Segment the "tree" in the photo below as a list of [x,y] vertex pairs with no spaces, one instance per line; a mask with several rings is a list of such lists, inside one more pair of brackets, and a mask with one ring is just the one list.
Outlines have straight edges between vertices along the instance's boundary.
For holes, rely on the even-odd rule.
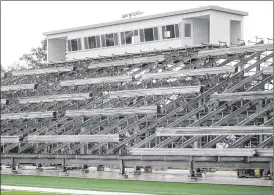
[[14,63],[10,65],[6,68],[1,67],[1,71],[6,72],[12,72],[16,71],[27,70],[28,68],[27,67],[15,62]]
[[46,54],[47,48],[47,39],[45,39],[41,41],[41,46],[40,46],[36,48],[32,48],[30,53],[28,54],[23,54],[23,56],[19,59],[22,60],[23,60],[28,64],[29,68],[41,68],[41,67],[45,62],[46,64],[47,58],[47,52]]

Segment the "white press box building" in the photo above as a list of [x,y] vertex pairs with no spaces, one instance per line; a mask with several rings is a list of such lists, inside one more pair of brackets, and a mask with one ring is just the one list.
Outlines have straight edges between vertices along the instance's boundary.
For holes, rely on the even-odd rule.
[[76,59],[93,58],[93,57],[117,55],[128,53],[136,53],[142,51],[151,51],[155,49],[159,50],[163,49],[174,48],[197,45],[204,43],[219,44],[219,40],[228,44],[237,44],[239,39],[243,39],[243,16],[247,16],[249,13],[215,6],[207,6],[196,8],[160,14],[116,21],[92,25],[59,30],[43,33],[47,37],[48,45],[48,61],[52,62]]

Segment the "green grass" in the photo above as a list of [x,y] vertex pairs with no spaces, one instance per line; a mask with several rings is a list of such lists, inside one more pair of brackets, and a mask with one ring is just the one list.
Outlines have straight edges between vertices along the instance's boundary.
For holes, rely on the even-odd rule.
[[[43,193],[36,192],[20,191],[1,191],[1,195],[60,195],[57,193],[47,193],[43,192]],[[59,194],[62,195],[66,195],[64,194]]]
[[99,191],[122,192],[149,193],[153,194],[162,195],[272,195],[271,188],[272,187],[241,186],[231,185],[201,184],[175,183],[161,182],[157,182],[121,180],[94,179],[76,178],[72,178],[40,176],[21,176],[5,175],[1,175],[1,184],[4,185],[27,186],[32,187],[45,187],[58,188],[71,189],[92,190]]

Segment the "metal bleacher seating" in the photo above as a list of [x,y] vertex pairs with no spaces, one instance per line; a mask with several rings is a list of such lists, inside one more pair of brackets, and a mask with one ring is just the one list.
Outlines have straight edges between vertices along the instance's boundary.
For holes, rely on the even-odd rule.
[[[47,68],[11,73],[1,77],[2,82],[1,93],[1,136],[18,136],[27,135],[21,142],[7,142],[1,145],[3,153],[39,153],[44,151],[54,154],[71,154],[78,153],[85,146],[90,154],[117,154],[121,148],[125,147],[128,154],[137,155],[199,155],[203,154],[214,155],[228,155],[233,148],[235,156],[245,155],[250,156],[257,152],[261,155],[269,155],[267,150],[259,150],[255,148],[235,149],[249,141],[257,147],[266,146],[270,143],[269,126],[273,121],[273,89],[266,86],[272,86],[273,73],[269,70],[273,69],[273,44],[265,44],[259,43],[252,46],[225,48],[219,48],[208,45],[142,53],[134,55],[78,60],[53,64],[48,64]],[[226,151],[214,151],[212,147],[228,136],[221,132],[228,125],[231,132],[238,129],[241,133]],[[200,140],[201,144],[200,149],[185,148]],[[254,136],[262,135],[266,136],[264,142],[253,141]],[[196,128],[197,132],[190,134],[191,128]],[[257,120],[263,114],[265,121]],[[182,130],[189,130],[188,134]],[[257,126],[251,125],[256,122]]]

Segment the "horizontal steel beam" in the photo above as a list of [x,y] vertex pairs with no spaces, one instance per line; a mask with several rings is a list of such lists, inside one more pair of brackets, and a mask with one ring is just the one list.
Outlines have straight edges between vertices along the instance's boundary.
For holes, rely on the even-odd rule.
[[246,162],[248,163],[244,162],[196,162],[194,163],[195,167],[210,168],[226,168],[243,169],[269,169],[270,167],[270,163],[268,162],[253,162],[255,163]]
[[66,110],[66,111],[65,115],[68,117],[76,117],[81,116],[90,117],[100,115],[108,116],[113,115],[122,115],[141,114],[153,114],[157,113],[157,106],[146,106],[144,107],[134,107],[116,108],[107,108],[101,109],[83,110]]
[[126,167],[143,166],[143,167],[147,166],[156,167],[160,167],[164,166],[164,167],[181,168],[189,168],[189,161],[164,161],[150,160],[152,161],[144,160],[124,160],[123,162]]
[[46,102],[59,101],[76,100],[83,100],[90,99],[92,95],[89,93],[79,93],[77,94],[65,94],[55,95],[37,96],[33,96],[29,97],[19,98],[19,102],[20,104],[33,103]]
[[145,57],[133,58],[120,60],[105,62],[101,62],[97,64],[95,64],[91,63],[88,67],[90,69],[100,68],[104,67],[121,66],[129,65],[134,64],[145,63],[158,62],[156,61],[161,62],[165,60],[165,57],[162,55],[156,55],[158,56]]
[[256,91],[242,92],[228,93],[214,94],[212,95],[212,99],[216,99],[220,101],[231,101],[244,100],[248,100],[265,99],[273,99],[273,90],[268,90],[270,91]]
[[96,165],[94,166],[99,165],[103,165],[107,166],[112,165],[119,165],[120,160],[116,159],[112,160],[112,159],[107,160],[99,159],[66,159],[66,163],[71,164],[81,164]]
[[39,135],[29,136],[27,137],[27,141],[31,143],[46,143],[44,142],[51,143],[67,142],[65,143],[85,142],[87,143],[94,142],[119,142],[119,135],[117,134],[110,134],[106,135],[45,135],[37,136]]
[[123,159],[123,163],[126,167],[139,166],[148,166],[155,167],[159,166],[176,167],[182,167],[189,168],[189,161],[192,160],[195,167],[200,167],[204,168],[211,167],[243,168],[262,168],[269,169],[270,163],[272,159],[271,157],[249,157],[243,162],[242,157],[211,157],[171,156],[107,156],[85,155],[47,155],[49,156],[38,154],[1,154],[1,162],[9,163],[13,162],[18,163],[32,163],[55,164],[61,164],[64,159],[66,159],[66,164],[70,165],[73,164],[103,165],[118,165]]
[[[108,160],[137,160],[154,161],[152,160],[159,161],[188,161],[192,160],[198,162],[238,162],[242,161],[242,157],[240,156],[196,156],[184,155],[186,156],[180,155],[165,155],[167,156],[161,155],[122,155],[124,156],[116,155],[104,155],[82,154],[48,154],[50,153],[44,154],[40,154],[20,153],[22,154],[14,153],[9,153],[5,154],[1,153],[1,160],[4,159],[9,159],[13,158],[22,159],[64,159],[80,159],[87,160],[85,159],[95,160],[95,159],[107,161]],[[253,156],[249,156],[251,157],[248,157],[248,162],[268,162],[272,161],[272,157]]]
[[[236,162],[218,162],[204,161],[198,162],[194,160],[194,167],[211,168],[217,168],[215,167],[222,168],[248,169],[254,168],[269,169],[271,163],[267,162],[241,162],[240,160]],[[163,160],[147,160],[142,159],[138,160],[123,160],[123,165],[127,167],[140,166],[148,166],[155,167],[162,166],[176,168],[189,168],[189,161],[185,161]],[[101,159],[66,159],[66,164],[70,165],[75,164],[100,165],[118,165],[122,161],[118,159],[109,160]],[[55,164],[62,164],[63,160],[61,159],[54,159],[32,158],[33,159],[26,158],[14,158],[14,162],[19,164],[22,163],[32,163]],[[13,159],[5,158],[1,158],[1,163],[11,163]]]
[[34,112],[18,113],[13,113],[1,114],[1,120],[10,120],[25,119],[42,118],[47,118],[54,117],[56,116],[56,112],[50,111],[46,111],[42,112]]
[[164,156],[171,155],[179,155],[186,156],[184,155],[195,156],[254,156],[256,155],[261,156],[273,156],[273,152],[272,149],[252,148],[227,148],[223,149],[205,148],[199,149],[201,148],[132,148],[129,152],[133,155],[166,155]]
[[114,91],[110,91],[108,95],[108,98],[130,97],[142,96],[157,95],[178,94],[197,93],[200,93],[202,86],[181,86],[183,87],[178,87],[160,88],[141,89],[134,90],[130,90]]
[[20,71],[12,72],[12,75],[15,76],[33,75],[45,74],[56,73],[69,72],[75,69],[73,68],[75,67],[54,67],[54,68],[38,69],[28,70],[24,71]]
[[156,136],[184,136],[205,135],[262,135],[273,134],[273,127],[255,126],[214,126],[210,127],[190,127],[170,128],[166,127],[157,129]]
[[269,51],[273,51],[273,44],[257,44],[259,45],[244,46],[234,47],[218,49],[210,50],[200,51],[198,52],[198,56],[199,58],[203,57],[212,56],[217,56],[231,54],[237,54],[249,52],[254,52]]
[[101,77],[92,78],[78,79],[72,80],[68,80],[60,81],[60,86],[67,86],[82,85],[91,84],[106,83],[123,82],[127,82],[132,81],[132,75],[121,75],[117,76]]
[[141,77],[137,78],[141,80],[160,79],[167,78],[183,77],[200,76],[207,75],[222,74],[235,73],[235,71],[236,71],[234,66],[224,66],[222,67],[207,68],[193,69],[186,69],[178,71],[168,71],[153,73],[147,73],[143,74]]
[[36,89],[38,85],[36,84],[22,84],[20,85],[11,85],[1,86],[1,90],[2,92],[5,91],[14,91],[27,90]]

